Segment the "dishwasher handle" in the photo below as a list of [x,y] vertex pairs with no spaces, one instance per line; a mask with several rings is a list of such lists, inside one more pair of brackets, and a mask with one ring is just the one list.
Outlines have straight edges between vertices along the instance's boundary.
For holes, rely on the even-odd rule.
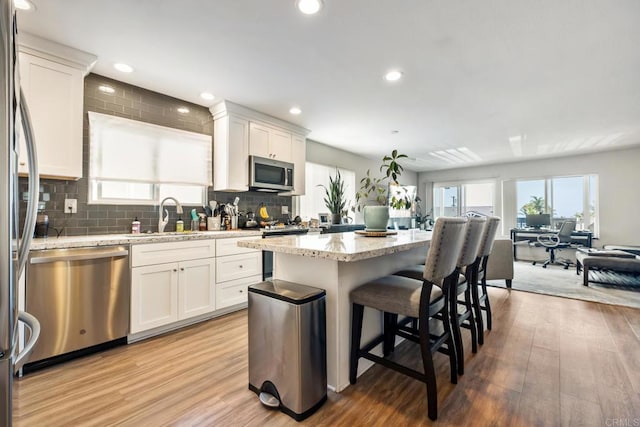
[[30,264],[42,264],[63,261],[78,261],[99,259],[103,258],[120,257],[127,256],[130,252],[126,249],[118,249],[120,250],[102,251],[98,251],[89,253],[77,254],[76,255],[70,254],[61,255],[57,256],[55,255],[35,256],[30,259]]

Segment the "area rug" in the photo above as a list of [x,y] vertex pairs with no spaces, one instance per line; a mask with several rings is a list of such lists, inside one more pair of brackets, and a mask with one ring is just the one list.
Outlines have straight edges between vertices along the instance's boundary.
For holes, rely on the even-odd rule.
[[[594,283],[590,282],[586,288],[582,283],[582,275],[576,275],[575,265],[566,270],[561,266],[550,266],[543,269],[540,264],[533,266],[531,262],[517,261],[514,264],[514,277],[512,285],[512,289],[516,290],[589,301],[640,308],[640,288],[632,278],[625,281],[619,281],[615,284]],[[492,286],[505,288],[505,280],[491,280],[486,283]],[[604,279],[601,277],[590,277],[594,279]]]

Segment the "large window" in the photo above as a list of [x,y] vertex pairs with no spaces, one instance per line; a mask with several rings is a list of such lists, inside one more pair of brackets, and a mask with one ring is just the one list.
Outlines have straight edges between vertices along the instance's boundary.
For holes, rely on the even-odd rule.
[[211,136],[169,128],[89,111],[90,131],[89,182],[89,202],[97,204],[156,204],[166,196],[173,196],[185,205],[203,205],[206,199],[207,186],[211,185],[212,172],[211,167]]
[[[320,185],[329,186],[329,176],[334,177],[336,174],[336,167],[307,162],[305,166],[305,195],[297,197],[298,203],[298,214],[302,219],[307,220],[313,218],[317,219],[319,213],[330,213],[324,202],[325,192],[324,188]],[[345,183],[345,192],[347,200],[346,207],[351,215],[350,207],[354,205],[356,188],[355,185],[355,172],[346,169],[338,168]]]
[[494,212],[494,190],[495,186],[493,182],[471,182],[456,184],[438,183],[434,184],[433,196],[434,218],[442,216],[459,216],[465,214],[477,214],[491,216]]
[[517,226],[524,226],[526,214],[550,213],[552,220],[552,225],[556,227],[562,222],[568,219],[576,219],[576,230],[591,230],[596,237],[598,233],[597,197],[597,188],[598,182],[597,175],[554,177],[545,179],[527,180],[519,180],[516,185],[517,199]]

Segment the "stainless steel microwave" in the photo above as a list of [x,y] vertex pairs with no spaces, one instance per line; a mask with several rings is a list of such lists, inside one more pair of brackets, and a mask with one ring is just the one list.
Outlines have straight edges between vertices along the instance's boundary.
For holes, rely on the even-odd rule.
[[276,192],[285,191],[293,191],[294,164],[290,163],[256,156],[250,156],[250,167],[249,186],[251,190]]

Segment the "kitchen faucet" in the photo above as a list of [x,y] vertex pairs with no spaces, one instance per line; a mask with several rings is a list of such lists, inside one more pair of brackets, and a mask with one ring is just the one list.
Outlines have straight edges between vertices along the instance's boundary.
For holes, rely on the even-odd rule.
[[161,202],[159,207],[159,211],[158,232],[160,233],[164,232],[165,227],[169,221],[169,215],[168,210],[164,209],[165,216],[163,219],[163,211],[164,203],[168,200],[173,200],[176,206],[176,214],[183,214],[183,210],[181,205],[178,200],[173,197],[165,197]]

